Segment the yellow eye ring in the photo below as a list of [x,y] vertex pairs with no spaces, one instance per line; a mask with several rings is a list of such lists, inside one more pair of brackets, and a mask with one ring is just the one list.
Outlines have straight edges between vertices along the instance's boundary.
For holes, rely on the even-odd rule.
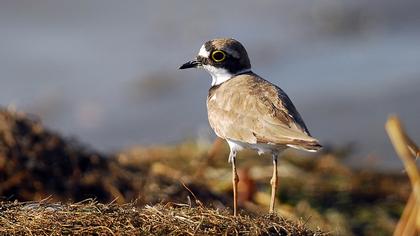
[[226,55],[225,52],[224,52],[220,50],[215,50],[217,51],[213,51],[211,55],[212,60],[216,62],[221,62],[225,60],[226,59]]

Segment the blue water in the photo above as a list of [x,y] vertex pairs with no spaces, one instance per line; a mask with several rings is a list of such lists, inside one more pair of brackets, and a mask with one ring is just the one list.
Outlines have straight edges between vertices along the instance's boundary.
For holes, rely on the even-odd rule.
[[343,145],[354,142],[358,150],[350,161],[352,165],[399,169],[401,166],[392,149],[383,128],[387,116],[392,113],[399,114],[409,129],[412,137],[420,143],[420,27],[420,4],[415,1],[355,1],[345,4],[339,1],[246,1],[236,2],[211,1],[206,2],[190,1],[101,1],[97,0],[57,1],[26,0],[22,1],[0,1],[0,104],[40,115],[45,125],[69,136],[76,136],[93,147],[105,151],[112,151],[135,145],[174,143],[205,133],[211,134],[208,127],[205,106],[205,100],[211,77],[203,71],[178,71],[177,67],[194,56],[204,41],[220,36],[237,38],[246,46],[255,72],[283,88],[293,100],[312,133],[325,144]]

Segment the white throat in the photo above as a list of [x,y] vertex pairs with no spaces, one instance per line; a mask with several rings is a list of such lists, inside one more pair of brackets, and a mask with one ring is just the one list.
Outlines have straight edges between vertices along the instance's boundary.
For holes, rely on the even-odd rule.
[[212,78],[212,82],[211,85],[214,86],[218,85],[230,79],[239,74],[245,73],[251,71],[250,69],[245,69],[240,71],[236,73],[231,73],[227,70],[223,68],[218,68],[213,66],[207,65],[203,65],[204,69],[209,72]]

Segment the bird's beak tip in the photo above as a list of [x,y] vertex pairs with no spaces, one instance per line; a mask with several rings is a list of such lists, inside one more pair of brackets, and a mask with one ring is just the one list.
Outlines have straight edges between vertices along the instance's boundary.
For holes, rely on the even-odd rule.
[[186,69],[185,65],[184,67],[185,64],[182,65],[178,68],[179,70]]
[[178,69],[185,69],[192,68],[196,68],[201,64],[196,60],[192,60],[190,61],[189,61],[180,66]]

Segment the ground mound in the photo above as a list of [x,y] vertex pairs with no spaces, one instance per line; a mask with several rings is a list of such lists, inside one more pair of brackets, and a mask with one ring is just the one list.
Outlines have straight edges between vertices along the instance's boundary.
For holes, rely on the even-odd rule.
[[[168,216],[193,212],[185,220],[195,222],[211,212],[219,212],[222,219],[233,220],[226,212],[226,207],[232,206],[231,169],[227,161],[228,147],[221,141],[212,146],[195,140],[171,146],[136,147],[113,154],[103,154],[81,144],[74,139],[66,138],[45,128],[35,116],[0,108],[0,200],[4,201],[0,210],[0,219],[15,227],[28,223],[42,221],[32,207],[39,203],[41,216],[49,217],[46,212],[52,209],[52,217],[57,217],[58,221],[73,208],[79,214],[91,206],[98,208],[104,214],[106,206],[116,213],[133,214],[127,211],[132,207],[137,212],[147,212],[156,209]],[[320,227],[324,231],[342,235],[386,235],[391,234],[411,191],[407,176],[403,173],[385,173],[370,169],[352,169],[342,163],[348,150],[326,148],[315,157],[308,158],[299,153],[285,153],[279,164],[280,185],[276,213],[294,222],[298,222],[303,219],[307,224],[295,224],[315,231]],[[240,177],[239,196],[240,209],[244,210],[240,219],[250,218],[255,223],[266,218],[270,197],[269,181],[272,173],[271,157],[259,157],[253,151],[239,154],[238,167]],[[73,230],[83,231],[82,227],[94,226],[93,220],[85,219],[84,223],[60,223],[63,228],[66,224]],[[267,222],[253,232],[250,224],[245,232],[270,233],[270,229],[278,230],[277,226],[273,228]],[[220,232],[242,232],[239,228],[221,224]],[[274,220],[286,232],[298,232],[287,224]],[[73,204],[92,197],[101,204],[116,203],[109,205],[102,205],[94,202]],[[175,230],[181,223],[171,218],[162,218],[167,222],[171,219]],[[54,202],[63,202],[58,209],[67,209],[67,213],[54,209]],[[120,219],[129,225],[134,223],[117,214],[116,223]],[[23,218],[13,218],[13,214],[4,215],[7,209]],[[41,199],[48,199],[49,205],[41,204]],[[192,207],[185,208],[172,203],[185,204]],[[107,230],[100,223],[96,230]],[[53,230],[46,223],[44,231]],[[110,223],[113,217],[101,219]],[[23,201],[35,201],[35,203],[19,203]],[[199,229],[204,225],[193,223]],[[147,208],[158,203],[162,205]],[[147,218],[147,214],[140,217]]]
[[200,207],[191,207],[187,205],[172,204],[138,207],[134,204],[102,204],[89,200],[82,202],[65,204],[41,202],[29,202],[25,203],[9,202],[4,202],[0,204],[1,215],[0,220],[0,234],[49,235],[61,235],[66,234],[79,235],[83,234],[108,235],[228,235],[328,235],[320,231],[309,231],[302,222],[294,223],[275,215],[252,216],[244,214],[234,218],[231,213],[224,210],[217,210]]
[[114,155],[107,155],[91,150],[74,139],[64,138],[56,133],[44,128],[40,120],[24,113],[0,109],[0,199],[9,200],[29,201],[50,198],[58,201],[81,201],[87,198],[94,198],[101,202],[109,202],[114,201],[121,203],[137,200],[139,204],[151,204],[170,201],[186,202],[191,190],[202,200],[209,203],[226,203],[225,199],[189,181],[184,183],[152,172],[151,161],[135,165],[122,165]]

